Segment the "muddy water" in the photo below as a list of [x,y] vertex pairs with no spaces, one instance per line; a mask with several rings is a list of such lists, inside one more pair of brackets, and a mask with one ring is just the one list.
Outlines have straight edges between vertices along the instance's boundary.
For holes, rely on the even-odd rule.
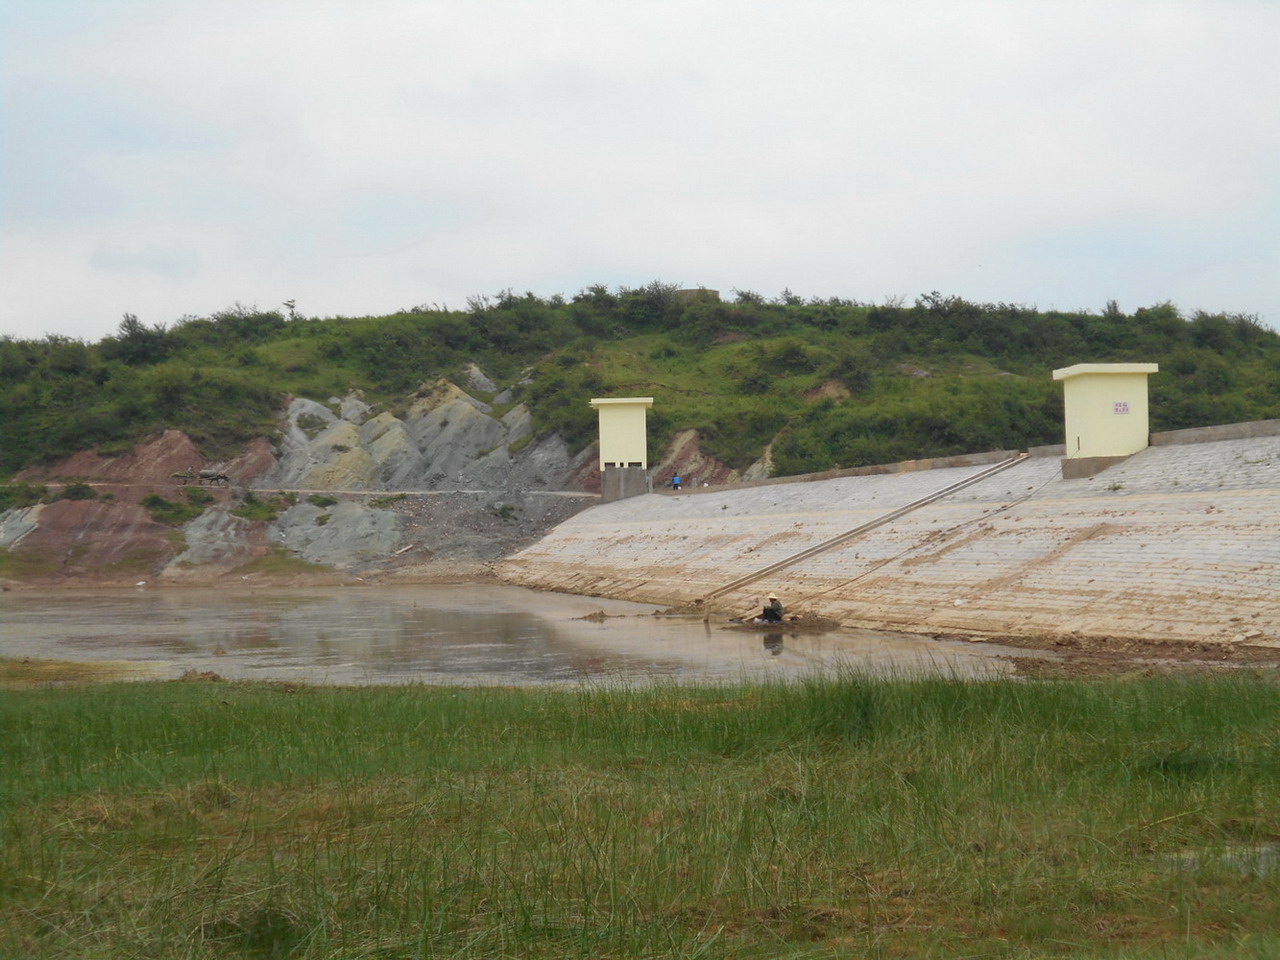
[[[655,616],[655,606],[546,593],[488,585],[425,585],[421,586],[311,589],[154,589],[0,593],[0,657],[131,662],[158,676],[177,676],[188,670],[213,671],[227,678],[250,677],[328,683],[430,683],[539,684],[593,681],[714,680],[806,675],[843,664],[904,672],[937,671],[966,676],[999,674],[1009,669],[1006,657],[1026,652],[984,645],[948,643],[868,632],[839,632],[809,637],[746,631],[695,619]],[[607,614],[603,620],[580,619],[599,610]]]

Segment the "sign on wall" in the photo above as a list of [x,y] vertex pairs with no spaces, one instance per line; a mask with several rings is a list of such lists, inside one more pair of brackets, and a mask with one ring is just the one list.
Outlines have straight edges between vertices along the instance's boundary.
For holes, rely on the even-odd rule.
[[1113,404],[1113,413],[1118,415],[1130,413],[1130,405],[1128,401],[1115,401]]

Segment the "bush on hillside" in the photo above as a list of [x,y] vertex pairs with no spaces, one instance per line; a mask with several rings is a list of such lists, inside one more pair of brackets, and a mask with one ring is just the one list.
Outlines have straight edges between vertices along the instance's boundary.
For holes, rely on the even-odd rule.
[[15,484],[0,485],[0,511],[23,508],[35,505],[43,501],[48,494],[48,488],[43,485],[26,482],[13,483]]
[[183,503],[170,501],[157,494],[149,494],[141,500],[141,505],[147,509],[152,519],[157,523],[169,526],[181,526],[200,516],[205,511],[205,505],[197,503]]

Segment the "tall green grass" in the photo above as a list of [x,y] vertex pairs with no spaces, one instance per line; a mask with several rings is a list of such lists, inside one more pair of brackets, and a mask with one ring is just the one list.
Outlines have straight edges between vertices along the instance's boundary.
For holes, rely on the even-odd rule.
[[545,690],[419,687],[348,689],[217,683],[147,683],[8,693],[0,701],[0,955],[19,957],[1043,957],[1264,957],[1280,952],[1280,714],[1274,677],[1251,674],[1029,684],[931,679],[880,679],[852,674],[795,685]]

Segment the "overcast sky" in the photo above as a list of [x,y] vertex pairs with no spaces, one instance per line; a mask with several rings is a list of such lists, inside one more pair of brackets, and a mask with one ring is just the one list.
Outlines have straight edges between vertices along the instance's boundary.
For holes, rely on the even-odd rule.
[[1101,311],[1111,298],[1126,312],[1171,299],[1186,315],[1198,310],[1251,313],[1280,327],[1280,6],[1276,0],[679,0],[0,0],[0,335],[102,338],[129,312],[151,325],[242,304],[277,310],[289,298],[305,316],[384,314],[422,303],[464,308],[467,296],[510,289],[568,296],[593,283],[635,286],[650,282],[877,301],[937,290],[975,300]]

